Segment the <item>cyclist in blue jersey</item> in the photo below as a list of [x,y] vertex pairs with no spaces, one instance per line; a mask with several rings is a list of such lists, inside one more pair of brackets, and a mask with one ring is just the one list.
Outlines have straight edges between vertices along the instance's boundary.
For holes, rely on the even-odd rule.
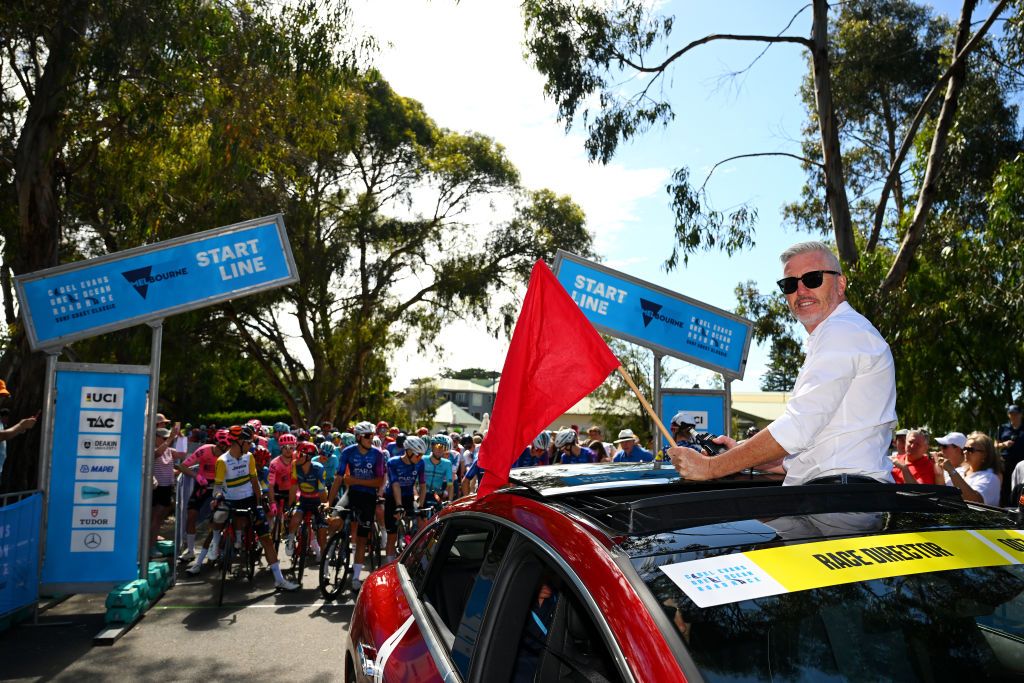
[[532,467],[548,464],[548,449],[550,445],[550,436],[547,431],[542,431],[524,451],[512,465],[513,468]]
[[293,464],[292,479],[295,483],[290,492],[289,507],[293,509],[290,519],[285,546],[287,555],[293,555],[295,542],[295,533],[300,524],[305,513],[310,512],[313,516],[313,527],[316,533],[316,539],[311,542],[313,553],[318,558],[320,549],[326,542],[326,524],[320,506],[326,502],[327,496],[324,467],[313,459],[318,450],[309,441],[298,444]]
[[555,445],[557,450],[560,451],[560,458],[559,462],[562,464],[570,464],[591,463],[595,461],[595,454],[591,449],[582,446],[577,443],[578,436],[575,430],[569,428],[558,431],[555,437]]
[[612,461],[618,463],[623,462],[627,463],[632,462],[651,462],[655,459],[653,453],[641,447],[637,442],[637,438],[631,429],[624,429],[619,432],[618,438],[613,442],[622,449],[614,457]]
[[454,494],[454,472],[450,455],[452,442],[448,436],[441,434],[431,438],[431,456],[423,461],[426,484],[426,504],[439,508],[443,503],[452,501]]
[[672,419],[670,423],[670,429],[676,442],[676,446],[684,446],[692,449],[702,454],[704,453],[703,449],[696,441],[694,435],[694,431],[697,421],[692,412],[688,411],[679,411]]
[[374,424],[365,421],[357,424],[353,429],[356,443],[343,449],[339,462],[338,471],[341,476],[337,478],[331,492],[336,493],[336,486],[343,483],[347,489],[346,493],[348,508],[354,512],[353,534],[357,540],[352,575],[352,589],[357,590],[362,586],[361,573],[365,556],[366,544],[376,512],[377,490],[385,482],[386,468],[386,453],[372,445],[374,437]]
[[427,449],[426,441],[417,436],[407,436],[404,443],[405,453],[401,456],[393,457],[387,462],[388,476],[388,485],[385,494],[385,508],[384,512],[385,526],[387,533],[386,562],[392,561],[396,555],[397,521],[407,513],[414,514],[425,497],[425,469],[423,457]]
[[283,422],[278,422],[273,425],[273,434],[268,440],[267,447],[273,459],[281,455],[281,448],[278,439],[282,434],[290,433],[290,429],[288,425]]
[[[329,441],[323,441],[318,448],[318,453],[313,460],[323,466],[324,472],[325,483],[328,488],[333,488],[333,484],[335,480],[340,460],[339,455],[335,453],[335,446]],[[328,498],[327,503],[333,505],[334,498]]]

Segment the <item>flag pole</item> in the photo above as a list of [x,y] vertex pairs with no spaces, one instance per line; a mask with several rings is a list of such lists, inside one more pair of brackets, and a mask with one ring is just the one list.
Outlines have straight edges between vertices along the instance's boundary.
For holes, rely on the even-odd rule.
[[652,407],[643,395],[626,369],[620,363],[617,370],[635,394],[648,414],[657,426],[670,445],[675,446],[675,441],[672,435],[662,422]]

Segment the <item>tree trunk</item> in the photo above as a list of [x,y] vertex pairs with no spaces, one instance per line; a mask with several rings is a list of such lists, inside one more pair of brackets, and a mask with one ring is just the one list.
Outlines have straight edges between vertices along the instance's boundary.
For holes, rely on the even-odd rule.
[[824,0],[813,0],[812,44],[812,67],[816,102],[821,136],[823,163],[826,182],[826,198],[840,259],[847,266],[855,264],[858,258],[846,189],[838,131],[832,96],[828,44],[828,3]]

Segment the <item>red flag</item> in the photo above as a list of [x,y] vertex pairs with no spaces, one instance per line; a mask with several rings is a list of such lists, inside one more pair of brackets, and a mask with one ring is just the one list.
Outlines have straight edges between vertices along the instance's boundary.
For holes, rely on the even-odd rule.
[[478,463],[486,472],[478,493],[483,496],[506,484],[511,465],[539,433],[558,417],[602,383],[621,364],[542,259],[538,260],[533,267],[527,291],[505,361],[487,435],[481,447]]

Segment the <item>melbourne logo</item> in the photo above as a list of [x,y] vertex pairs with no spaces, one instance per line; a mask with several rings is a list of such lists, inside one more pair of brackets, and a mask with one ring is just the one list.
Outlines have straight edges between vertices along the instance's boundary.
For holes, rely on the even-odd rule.
[[143,299],[147,298],[149,285],[159,282],[176,278],[188,274],[187,268],[183,267],[162,272],[155,275],[152,274],[153,266],[147,266],[123,272],[122,275],[132,286]]
[[663,305],[654,303],[640,297],[644,327],[648,327],[650,323],[660,311]]

